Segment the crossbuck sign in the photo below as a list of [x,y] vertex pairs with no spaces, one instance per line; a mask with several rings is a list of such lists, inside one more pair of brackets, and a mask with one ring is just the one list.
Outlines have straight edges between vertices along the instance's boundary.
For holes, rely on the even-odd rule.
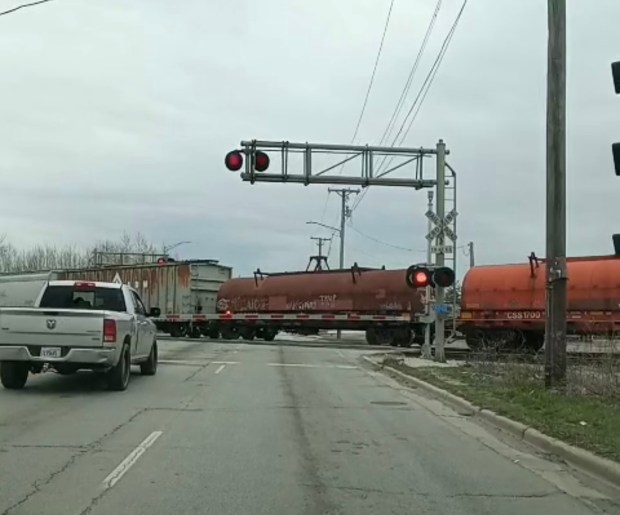
[[[428,241],[432,241],[442,234],[454,243],[456,240],[456,236],[450,225],[453,222],[457,215],[457,211],[453,209],[441,220],[437,215],[437,214],[430,210],[426,212],[426,217],[434,224],[434,228],[428,233],[426,237]],[[430,250],[434,253],[442,252],[445,253],[452,253],[454,250],[453,245],[440,245],[438,246],[432,246]]]

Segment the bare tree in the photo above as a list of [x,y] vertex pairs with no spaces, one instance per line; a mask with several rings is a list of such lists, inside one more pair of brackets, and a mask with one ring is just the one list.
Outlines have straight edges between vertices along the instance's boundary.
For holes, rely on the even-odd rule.
[[[48,245],[38,245],[25,249],[19,249],[8,242],[5,236],[0,235],[0,273],[12,273],[83,268],[97,264],[92,260],[96,251],[108,258],[101,264],[108,264],[150,262],[157,253],[157,247],[149,242],[140,232],[134,236],[125,233],[118,241],[108,240],[100,242],[89,248],[81,248],[74,246],[57,247]],[[122,255],[135,257],[133,259],[126,258],[122,262]]]

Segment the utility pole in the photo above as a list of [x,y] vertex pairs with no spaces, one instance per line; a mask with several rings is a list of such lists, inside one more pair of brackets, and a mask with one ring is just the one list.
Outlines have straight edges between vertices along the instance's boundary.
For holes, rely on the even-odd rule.
[[310,237],[311,240],[315,240],[317,241],[318,249],[318,256],[319,258],[323,257],[322,250],[324,242],[331,241],[332,238],[316,237]]
[[[443,267],[445,262],[444,248],[445,242],[445,227],[443,223],[445,216],[445,165],[446,147],[444,141],[440,139],[437,145],[436,170],[437,177],[436,190],[436,213],[437,217],[441,222],[442,229],[437,236],[436,243],[435,263],[436,267]],[[435,361],[442,362],[446,362],[444,345],[445,341],[445,319],[443,315],[436,314],[435,319]],[[435,289],[435,302],[436,306],[443,306],[445,295],[445,288],[438,286]]]
[[[424,344],[421,350],[421,357],[425,359],[431,359],[432,356],[431,351],[431,324],[429,321],[425,326]],[[426,302],[425,313],[427,317],[427,321],[431,319],[432,311],[432,305],[431,301],[432,293],[432,288],[429,284],[426,288]],[[428,265],[432,265],[432,240],[427,239],[427,253],[426,260]],[[434,192],[430,189],[427,193],[428,199],[428,203],[427,207],[429,212],[433,212],[433,204]],[[428,218],[428,233],[430,233],[433,227],[432,219]]]
[[468,252],[470,264],[470,268],[473,268],[475,265],[474,245],[474,244],[473,240],[468,243]]
[[[351,216],[351,212],[348,206],[348,202],[350,194],[359,194],[360,190],[347,188],[336,189],[334,188],[328,188],[329,193],[333,192],[338,194],[341,198],[341,216],[339,236],[340,236],[340,244],[339,267],[342,270],[344,266],[345,238],[345,220]],[[337,339],[341,340],[341,331],[340,328],[337,332]]]
[[313,261],[316,263],[314,271],[323,270],[323,263],[328,270],[329,268],[327,261],[327,257],[323,255],[322,251],[324,242],[331,241],[333,238],[316,237],[312,237],[309,239],[317,241],[318,249],[319,251],[317,255],[310,256],[309,262],[307,266],[306,271],[308,271]]
[[566,236],[566,165],[565,161],[566,147],[566,0],[548,0],[548,55],[547,100],[546,225],[546,261],[547,296],[545,338],[545,384],[547,388],[562,387],[566,380],[566,319],[567,297]]
[[341,216],[339,236],[340,236],[340,245],[339,268],[344,269],[344,255],[345,249],[344,245],[345,239],[345,225],[346,219],[350,217],[351,213],[348,205],[348,201],[351,194],[359,194],[359,190],[347,188],[336,189],[331,187],[327,191],[337,193],[341,198]]

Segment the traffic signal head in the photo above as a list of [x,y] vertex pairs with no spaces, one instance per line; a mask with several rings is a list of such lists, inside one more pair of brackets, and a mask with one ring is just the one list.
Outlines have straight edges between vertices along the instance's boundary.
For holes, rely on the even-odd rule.
[[406,281],[407,285],[411,288],[423,288],[431,285],[431,272],[429,268],[423,266],[419,266],[413,265],[408,268],[406,272]]
[[620,61],[619,61],[612,63],[612,72],[615,90],[616,94],[620,94]]
[[613,159],[614,159],[615,172],[617,176],[620,176],[620,143],[614,143],[612,146]]

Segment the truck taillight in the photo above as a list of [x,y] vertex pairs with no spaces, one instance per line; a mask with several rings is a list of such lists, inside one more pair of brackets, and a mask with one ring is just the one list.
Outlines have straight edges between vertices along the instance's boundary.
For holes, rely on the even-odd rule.
[[116,342],[117,338],[117,332],[116,321],[108,319],[104,319],[103,338],[103,342]]
[[75,282],[74,287],[75,290],[80,291],[87,291],[94,290],[96,287],[96,283],[92,282]]

